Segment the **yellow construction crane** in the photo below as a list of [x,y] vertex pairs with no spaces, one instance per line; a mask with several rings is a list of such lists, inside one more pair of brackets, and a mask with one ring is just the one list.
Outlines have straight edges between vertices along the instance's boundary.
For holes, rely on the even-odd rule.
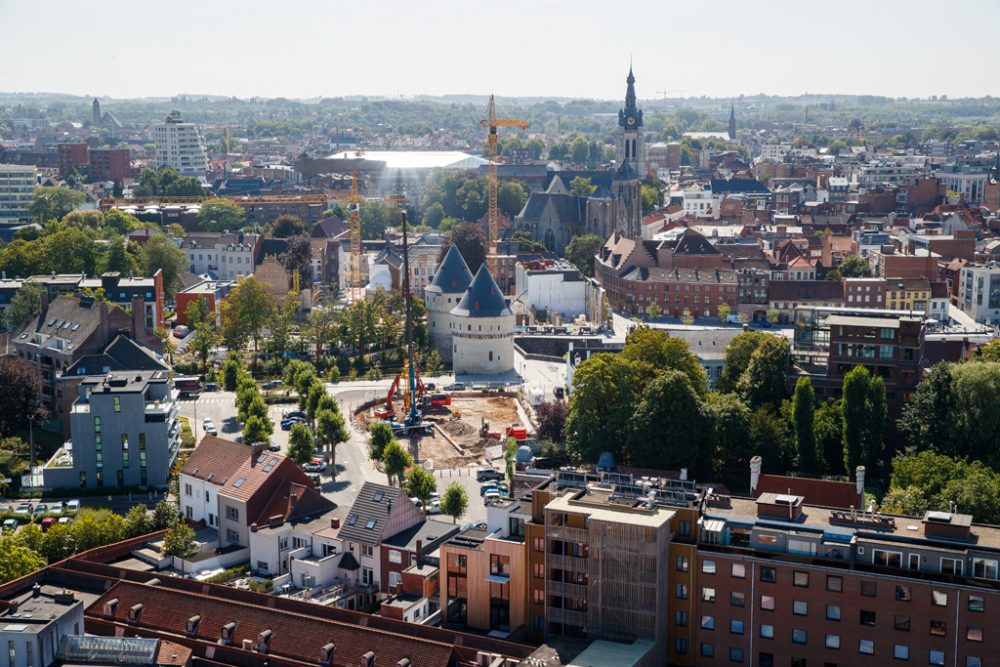
[[355,303],[361,300],[363,291],[361,264],[362,258],[362,237],[361,228],[360,205],[363,200],[358,191],[357,174],[355,170],[352,175],[351,193],[347,200],[348,204],[348,214],[351,238],[351,262],[349,284],[349,303]]
[[494,96],[490,95],[488,111],[489,118],[481,121],[479,125],[489,128],[488,145],[488,241],[487,258],[488,266],[494,277],[498,278],[498,245],[499,235],[498,184],[497,162],[498,142],[497,131],[498,127],[515,127],[523,130],[528,128],[527,120],[520,119],[497,119],[495,108]]

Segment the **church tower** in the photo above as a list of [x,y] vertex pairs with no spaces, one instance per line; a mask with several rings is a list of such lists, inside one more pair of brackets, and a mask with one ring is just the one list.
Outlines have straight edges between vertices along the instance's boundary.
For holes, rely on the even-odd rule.
[[92,124],[95,126],[100,126],[102,118],[100,103],[98,99],[94,98],[92,105]]
[[730,140],[736,140],[736,123],[734,105],[735,104],[731,103],[731,111],[728,123],[728,135]]
[[631,162],[633,168],[642,178],[645,174],[645,149],[642,129],[643,123],[643,111],[636,106],[635,79],[631,67],[626,80],[627,86],[624,108],[620,109],[618,123],[617,163],[620,167],[626,161]]

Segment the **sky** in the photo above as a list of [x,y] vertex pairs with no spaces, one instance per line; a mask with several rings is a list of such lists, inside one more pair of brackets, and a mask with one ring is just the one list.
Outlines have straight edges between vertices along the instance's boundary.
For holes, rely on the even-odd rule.
[[871,94],[904,97],[1000,95],[1000,78],[987,74],[995,57],[990,30],[1000,24],[1000,0],[838,0],[831,2],[728,0],[505,0],[283,0],[0,0],[0,92],[56,92],[120,98],[188,94],[307,98],[352,95],[396,96],[466,94],[620,99],[631,57],[640,98],[822,93]]

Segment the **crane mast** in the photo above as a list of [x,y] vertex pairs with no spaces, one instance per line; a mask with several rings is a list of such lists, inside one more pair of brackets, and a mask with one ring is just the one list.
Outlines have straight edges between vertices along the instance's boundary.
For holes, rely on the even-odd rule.
[[488,118],[480,122],[481,126],[490,128],[487,142],[488,168],[488,216],[487,265],[492,274],[497,277],[499,268],[498,263],[499,221],[498,200],[498,187],[499,189],[497,162],[498,148],[498,127],[516,127],[523,130],[528,128],[527,120],[520,119],[497,119],[496,114],[494,97],[491,93],[488,109]]
[[354,304],[362,299],[364,287],[362,283],[361,260],[362,256],[361,221],[359,208],[362,200],[358,190],[357,179],[357,174],[353,171],[351,191],[348,201],[349,219],[351,245],[351,259],[348,301]]

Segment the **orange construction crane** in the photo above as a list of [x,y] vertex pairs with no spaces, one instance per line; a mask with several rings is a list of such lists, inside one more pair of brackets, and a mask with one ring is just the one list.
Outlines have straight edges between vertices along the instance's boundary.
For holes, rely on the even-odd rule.
[[528,128],[527,120],[520,119],[497,119],[495,108],[494,96],[490,95],[488,111],[489,118],[481,121],[479,125],[489,128],[488,145],[488,244],[487,257],[488,267],[497,279],[498,263],[499,218],[498,203],[498,184],[497,161],[498,146],[497,127],[515,127],[523,130]]
[[360,210],[360,205],[363,200],[358,191],[357,176],[356,170],[352,175],[351,193],[347,200],[348,204],[350,232],[351,236],[351,261],[349,285],[349,301],[354,304],[363,298],[363,290],[361,265],[362,257],[362,240]]

